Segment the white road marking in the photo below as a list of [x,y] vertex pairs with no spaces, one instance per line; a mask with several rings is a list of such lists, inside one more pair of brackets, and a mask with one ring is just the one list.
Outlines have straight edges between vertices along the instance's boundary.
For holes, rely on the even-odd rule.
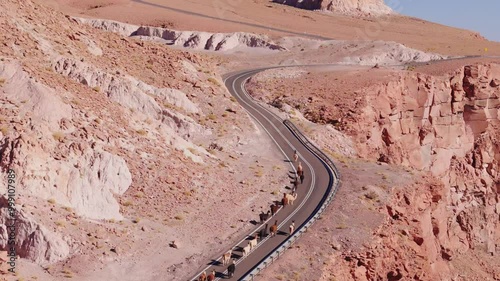
[[[309,168],[311,172],[311,177],[312,181],[308,192],[298,207],[278,225],[278,229],[282,228],[284,224],[288,222],[303,206],[312,193],[315,187],[315,174],[314,170],[310,164],[306,159],[301,156],[304,162]],[[268,121],[275,130],[283,139],[287,143],[292,150],[294,147],[283,135],[273,122],[269,119],[251,104],[247,102],[240,96],[236,90],[235,81],[251,72],[249,72],[241,73],[233,80],[232,87],[233,93],[245,104],[249,107],[255,110],[259,114],[266,120]],[[245,109],[248,113],[250,117],[260,125],[274,142],[288,161],[294,172],[297,172],[293,164],[293,163],[283,149],[267,129],[255,116]],[[283,120],[267,109],[256,103],[255,104],[260,108],[268,113],[281,123]],[[244,83],[240,85],[242,91],[247,98],[251,99],[248,94],[244,88],[245,83],[250,78],[247,78]],[[262,244],[268,240],[271,237],[269,236],[259,242],[255,248],[258,248]],[[204,269],[196,276],[198,276],[209,268],[214,265],[209,265]],[[236,265],[246,258],[246,256],[237,260],[234,265]],[[246,237],[239,241],[235,246],[240,244],[247,239]],[[224,86],[227,80],[233,77],[229,77],[224,80]],[[223,257],[219,257],[216,261],[218,261]],[[225,270],[222,274],[226,274],[227,270]],[[214,280],[220,280],[219,277]],[[270,217],[266,222],[270,220]],[[260,227],[255,230],[257,231]]]

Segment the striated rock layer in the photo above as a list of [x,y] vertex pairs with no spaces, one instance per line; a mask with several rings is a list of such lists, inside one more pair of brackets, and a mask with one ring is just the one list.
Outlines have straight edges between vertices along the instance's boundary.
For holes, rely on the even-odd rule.
[[450,280],[465,270],[454,264],[456,259],[466,255],[468,261],[473,253],[491,257],[479,261],[486,278],[500,278],[500,265],[493,262],[500,252],[500,177],[498,163],[500,159],[500,121],[499,117],[500,105],[500,64],[465,66],[451,75],[437,77],[421,74],[402,75],[399,80],[371,87],[363,91],[365,98],[360,100],[361,105],[355,114],[344,120],[345,129],[355,138],[361,156],[365,158],[377,157],[379,161],[402,165],[423,171],[429,171],[432,176],[425,181],[408,189],[399,190],[384,211],[388,214],[388,221],[377,231],[375,240],[365,252],[346,255],[343,263],[345,267],[335,275],[338,279],[375,280],[388,278],[392,280]]
[[229,51],[240,47],[261,48],[272,50],[283,51],[287,49],[272,42],[267,36],[241,32],[229,33],[214,33],[194,31],[178,31],[165,28],[145,26],[138,26],[109,20],[77,18],[78,21],[106,31],[114,32],[124,36],[135,36],[153,39],[163,39],[167,44],[193,49],[215,51]]
[[[9,202],[6,197],[0,196],[0,250],[9,251],[13,245],[14,245],[15,253],[21,257],[42,265],[57,262],[63,260],[68,256],[70,251],[67,242],[63,240],[61,236],[49,230],[45,227],[37,222],[22,210],[16,212],[16,221],[12,220],[9,209]],[[10,237],[15,237],[14,243],[10,245],[8,242]],[[14,229],[14,235],[11,234]]]
[[309,10],[326,10],[341,14],[353,16],[358,16],[362,15],[367,16],[377,16],[389,14],[393,11],[389,7],[385,5],[383,0],[272,0],[275,2]]

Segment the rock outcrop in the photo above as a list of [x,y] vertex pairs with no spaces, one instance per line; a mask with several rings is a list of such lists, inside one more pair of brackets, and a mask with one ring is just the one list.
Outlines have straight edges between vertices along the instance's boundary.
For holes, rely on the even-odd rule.
[[243,47],[258,48],[262,48],[271,50],[282,51],[287,49],[271,41],[267,36],[241,32],[229,33],[214,33],[194,31],[178,31],[170,29],[157,27],[131,25],[109,20],[92,19],[76,18],[77,21],[104,30],[117,33],[123,36],[135,36],[153,39],[162,39],[164,43],[181,47],[199,50],[218,51],[229,51],[234,49]]
[[[119,206],[114,196],[123,194],[131,184],[131,175],[124,160],[118,156],[102,151],[95,151],[86,143],[69,143],[65,145],[57,144],[75,129],[71,127],[72,111],[71,106],[63,102],[54,90],[32,79],[22,69],[20,65],[14,62],[0,63],[0,76],[8,78],[1,98],[11,104],[11,107],[18,115],[20,125],[16,132],[9,133],[0,140],[0,165],[4,170],[8,167],[17,168],[23,172],[20,184],[24,187],[22,191],[44,199],[54,198],[59,203],[73,208],[81,215],[94,219],[109,218],[120,219]],[[28,133],[23,133],[21,126],[27,122],[34,130]],[[44,133],[47,131],[52,132],[52,136]],[[19,104],[12,105],[12,101]],[[59,153],[52,153],[55,149]],[[68,154],[61,154],[64,150]]]
[[392,11],[389,7],[385,5],[383,0],[272,0],[275,2],[292,6],[299,8],[311,10],[325,10],[340,14],[352,16],[378,16],[392,13]]
[[[453,75],[436,77],[422,74],[409,74],[394,82],[371,87],[364,91],[366,100],[360,102],[359,114],[348,121],[356,123],[349,131],[354,137],[363,158],[373,158],[374,154],[378,160],[410,167],[417,170],[430,172],[433,176],[417,185],[396,192],[393,202],[386,207],[388,222],[379,231],[372,246],[365,252],[347,255],[344,262],[349,269],[336,277],[358,280],[376,280],[380,279],[399,280],[418,278],[418,280],[449,280],[462,269],[453,268],[452,261],[458,257],[478,252],[486,256],[497,256],[500,251],[500,179],[499,166],[500,154],[499,135],[500,88],[496,82],[500,76],[500,65],[470,65],[457,70]],[[480,262],[484,270],[494,276],[500,276],[500,264],[488,269],[484,262]],[[354,128],[364,128],[363,132]]]
[[[200,112],[197,106],[187,98],[185,94],[179,90],[166,88],[158,88],[147,84],[128,75],[124,75],[113,74],[97,68],[82,62],[67,58],[61,58],[54,63],[55,71],[93,89],[98,92],[106,94],[112,101],[132,110],[139,112],[150,118],[160,120],[181,137],[187,140],[194,134],[211,134],[205,130],[196,122],[192,118],[181,113],[192,114]],[[162,106],[158,103],[161,102]]]
[[[14,230],[15,236],[15,252],[18,256],[29,260],[40,265],[45,265],[63,260],[68,256],[70,252],[68,244],[60,236],[41,225],[34,220],[22,210],[17,211],[16,221],[11,220],[9,212],[9,203],[6,197],[0,196],[0,251],[9,251],[12,244],[8,245],[9,237],[9,231]],[[11,225],[14,227],[9,228]]]
[[0,62],[0,77],[5,80],[3,87],[4,91],[0,97],[5,103],[7,108],[15,111],[19,119],[31,118],[31,122],[36,126],[36,130],[41,132],[44,129],[57,130],[59,127],[59,121],[64,118],[71,119],[72,110],[70,105],[66,104],[58,97],[54,94],[54,90],[32,79],[22,68],[20,64],[14,61]]

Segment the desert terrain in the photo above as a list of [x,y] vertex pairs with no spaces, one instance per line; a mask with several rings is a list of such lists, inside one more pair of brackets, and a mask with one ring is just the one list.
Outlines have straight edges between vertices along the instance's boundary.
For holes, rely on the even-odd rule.
[[[500,181],[499,168],[500,58],[500,43],[488,41],[477,33],[401,16],[377,0],[323,1],[324,6],[314,6],[314,1],[305,1],[297,7],[291,1],[241,0],[202,1],[54,0],[0,1],[0,175],[0,280],[190,280],[209,261],[247,234],[258,214],[281,195],[288,179],[287,166],[269,138],[234,99],[223,84],[223,76],[234,71],[275,66],[252,77],[245,88],[256,101],[284,119],[290,119],[339,166],[342,185],[332,204],[302,239],[257,277],[263,280],[500,280]],[[15,273],[9,270],[9,195],[11,185],[15,188],[17,262]]]

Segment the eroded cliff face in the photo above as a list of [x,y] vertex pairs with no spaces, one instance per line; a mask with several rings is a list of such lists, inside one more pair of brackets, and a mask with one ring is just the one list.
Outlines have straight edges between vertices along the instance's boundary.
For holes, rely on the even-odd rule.
[[[427,181],[395,193],[393,202],[386,207],[388,219],[375,235],[376,239],[365,252],[345,255],[345,259],[339,263],[346,265],[335,276],[360,280],[404,280],[409,278],[417,280],[452,280],[463,273],[468,265],[460,265],[455,262],[465,256],[478,265],[482,280],[498,280],[500,276],[500,265],[496,257],[500,251],[500,178],[498,163],[500,156],[499,130],[500,88],[500,64],[464,66],[452,75],[437,77],[420,74],[403,75],[399,80],[366,89],[360,110],[345,120],[344,124],[355,139],[362,158],[376,158],[380,161],[406,166],[418,170],[431,172]],[[356,122],[356,126],[350,126],[349,122]],[[478,252],[482,259],[477,257]]]
[[[476,147],[478,140],[490,139],[495,143],[496,133],[494,129],[499,123],[498,115],[500,103],[500,90],[499,85],[500,65],[467,66],[459,70],[452,76],[436,77],[420,74],[403,75],[398,80],[363,90],[361,95],[358,113],[348,117],[344,124],[350,127],[348,123],[352,121],[361,123],[363,130],[351,128],[346,130],[357,140],[360,155],[371,159],[375,154],[380,161],[404,165],[420,170],[426,170],[437,176],[443,175],[448,169],[451,158],[463,158]],[[495,148],[486,148],[481,154],[487,164],[496,165]],[[496,177],[494,173],[489,175]]]
[[[0,194],[7,194],[7,170],[15,173],[15,201],[18,217],[16,224],[16,252],[21,269],[25,265],[36,271],[29,275],[40,280],[64,280],[72,276],[84,280],[94,280],[108,276],[122,280],[158,280],[158,275],[167,280],[185,280],[197,272],[197,266],[225,247],[219,237],[239,238],[238,233],[248,231],[256,209],[267,207],[274,198],[268,197],[276,186],[271,182],[288,180],[285,172],[278,179],[274,169],[276,163],[287,164],[271,152],[271,145],[261,134],[235,100],[230,100],[221,78],[215,71],[215,59],[201,54],[191,54],[172,49],[165,45],[99,30],[32,1],[0,0],[0,43],[0,72]],[[6,225],[9,213],[0,197],[0,260],[4,261],[5,251],[10,250]],[[246,42],[252,46],[253,37],[213,36],[213,43],[224,49]],[[255,166],[257,176],[239,172]],[[247,198],[244,204],[235,204],[234,198]],[[221,226],[207,232],[215,220]],[[258,192],[246,186],[257,187],[266,192]],[[167,247],[174,240],[178,248]],[[63,276],[70,268],[74,275]],[[20,279],[27,277],[19,275],[8,277]],[[194,34],[193,45],[200,38]],[[228,208],[236,211],[227,215]]]
[[389,14],[393,11],[389,7],[385,5],[383,0],[272,0],[275,2],[309,10],[325,10],[334,12],[340,14],[354,16],[377,16]]
[[60,235],[49,230],[44,226],[39,223],[22,209],[17,212],[15,224],[10,218],[9,203],[6,197],[0,196],[0,249],[11,249],[12,245],[8,243],[9,238],[15,237],[14,249],[16,254],[23,258],[30,260],[41,265],[57,262],[66,258],[70,252],[70,248],[68,244]]

